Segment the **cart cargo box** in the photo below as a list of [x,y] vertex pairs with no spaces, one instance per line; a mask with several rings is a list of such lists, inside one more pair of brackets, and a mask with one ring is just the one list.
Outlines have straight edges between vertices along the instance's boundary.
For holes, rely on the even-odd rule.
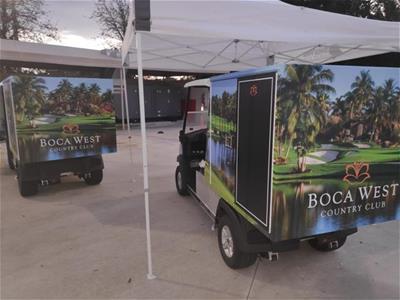
[[22,195],[34,194],[37,190],[37,183],[57,180],[62,172],[72,172],[82,177],[90,184],[100,183],[102,176],[103,162],[100,154],[116,152],[116,134],[114,110],[112,104],[112,79],[46,77],[28,75],[10,76],[1,83],[2,97],[1,109],[4,110],[2,123],[6,124],[8,161],[11,168],[17,168],[18,177]]
[[[193,91],[198,95],[197,111],[187,113],[180,137],[182,150],[178,158],[179,165],[176,172],[177,188],[181,194],[190,193],[196,197],[216,219],[217,226],[222,218],[223,226],[219,226],[221,252],[227,264],[229,251],[224,248],[230,241],[223,236],[238,237],[242,252],[256,252],[249,244],[256,244],[261,232],[266,239],[264,250],[279,248],[302,239],[313,238],[312,242],[316,248],[331,250],[342,245],[347,235],[356,231],[359,226],[400,219],[400,123],[399,68],[320,65],[282,65],[232,73],[188,84],[190,99]],[[322,236],[328,243],[323,244]],[[242,233],[230,233],[238,230]]]

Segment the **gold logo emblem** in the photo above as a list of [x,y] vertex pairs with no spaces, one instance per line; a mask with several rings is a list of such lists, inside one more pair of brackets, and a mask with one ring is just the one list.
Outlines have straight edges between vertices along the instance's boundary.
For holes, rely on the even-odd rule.
[[360,162],[354,162],[353,164],[349,164],[345,166],[346,174],[343,178],[343,181],[348,182],[346,183],[353,184],[362,183],[371,177],[369,173],[369,164]]
[[258,88],[256,84],[253,84],[250,88],[250,92],[249,92],[252,97],[253,95],[253,97],[257,95],[258,93]]
[[80,133],[79,125],[75,124],[65,124],[63,127],[63,132],[67,134],[76,134]]

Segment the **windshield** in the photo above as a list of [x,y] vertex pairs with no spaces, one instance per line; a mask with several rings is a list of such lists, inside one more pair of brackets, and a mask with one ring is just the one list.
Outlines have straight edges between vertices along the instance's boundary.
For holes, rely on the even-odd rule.
[[209,103],[209,87],[191,87],[189,97],[186,108],[187,109],[186,120],[185,133],[201,130],[207,128],[208,119]]

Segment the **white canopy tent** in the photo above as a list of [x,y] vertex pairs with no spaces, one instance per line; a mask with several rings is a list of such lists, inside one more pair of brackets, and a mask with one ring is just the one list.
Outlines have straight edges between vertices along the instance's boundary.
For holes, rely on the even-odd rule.
[[[173,70],[203,72],[225,72],[266,65],[267,58],[273,55],[276,63],[326,63],[388,52],[400,51],[399,38],[400,31],[399,23],[371,20],[342,15],[289,5],[277,0],[251,1],[151,1],[151,31],[142,33],[143,68],[147,69],[160,70]],[[131,68],[137,68],[136,47],[133,22],[134,16],[132,12],[122,49],[123,61]]]
[[124,67],[138,69],[140,114],[142,143],[144,185],[145,198],[148,259],[148,278],[153,278],[151,254],[148,190],[147,152],[143,84],[143,69],[211,73],[220,73],[262,66],[274,63],[292,63],[321,64],[390,52],[400,52],[400,23],[365,19],[331,13],[289,5],[277,0],[237,1],[171,1],[137,0],[131,4],[128,26],[122,48],[122,62]]

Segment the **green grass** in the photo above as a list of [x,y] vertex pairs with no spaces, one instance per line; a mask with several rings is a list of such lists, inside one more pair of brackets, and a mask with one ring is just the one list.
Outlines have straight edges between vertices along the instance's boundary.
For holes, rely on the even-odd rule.
[[20,132],[28,132],[51,131],[61,131],[64,124],[79,124],[80,128],[93,129],[100,128],[113,127],[115,123],[115,118],[107,115],[101,116],[91,115],[93,116],[76,116],[72,117],[66,116],[58,118],[56,122],[49,124],[38,125],[35,129],[30,127],[30,122],[26,121],[20,124],[18,124],[17,129]]
[[218,196],[222,198],[227,202],[241,215],[248,221],[252,224],[257,224],[257,223],[252,216],[251,216],[238,205],[237,205],[235,201],[235,197],[229,190],[223,182],[221,181],[213,170],[211,170],[211,174],[210,174],[210,170],[209,163],[207,163],[205,169],[205,176],[208,183],[210,179],[210,175],[211,175],[211,187]]
[[212,117],[211,125],[213,130],[217,130],[221,132],[228,133],[233,132],[231,131],[236,131],[236,127],[234,123],[232,121],[228,121],[225,119],[221,117],[214,115]]
[[[274,165],[274,179],[289,181],[287,180],[314,178],[338,178],[344,175],[344,164],[350,164],[358,161],[368,163],[370,164],[370,170],[371,174],[379,175],[390,174],[399,174],[399,165],[385,164],[389,162],[400,162],[400,149],[371,148],[365,149],[359,149],[355,150],[354,148],[344,149],[341,148],[333,150],[339,152],[338,158],[334,161],[328,163],[316,165],[306,165],[310,172],[302,173],[294,173],[297,165],[297,158],[293,151],[292,151],[294,155],[290,155],[288,164],[284,165]],[[351,151],[353,152],[349,155],[345,155]]]

